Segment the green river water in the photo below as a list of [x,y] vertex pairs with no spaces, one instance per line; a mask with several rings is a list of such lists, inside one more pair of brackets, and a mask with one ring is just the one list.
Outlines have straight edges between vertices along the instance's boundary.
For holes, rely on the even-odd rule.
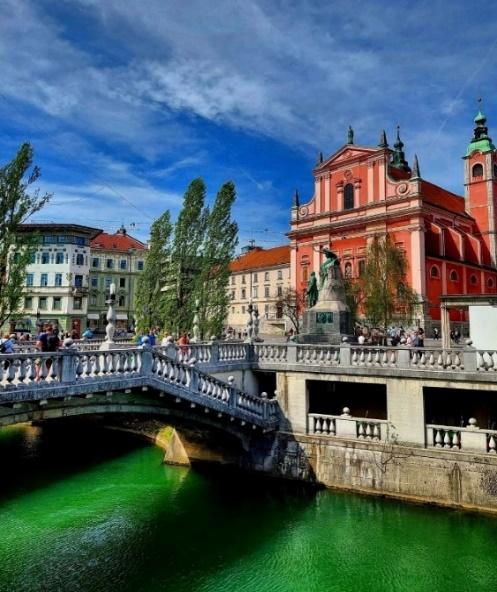
[[0,591],[166,592],[249,592],[380,591],[473,592],[497,590],[497,519],[328,491],[313,491],[302,487],[223,470],[191,470],[161,465],[162,451],[127,434],[100,431],[71,425],[64,427],[19,427],[0,430]]

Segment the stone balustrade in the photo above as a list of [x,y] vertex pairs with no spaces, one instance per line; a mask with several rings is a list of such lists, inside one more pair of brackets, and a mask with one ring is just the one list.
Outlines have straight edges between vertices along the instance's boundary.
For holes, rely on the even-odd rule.
[[329,415],[313,413],[308,414],[308,433],[314,435],[322,435],[333,436],[356,439],[376,442],[387,441],[389,436],[389,422],[385,420],[356,417],[351,416],[349,408],[344,408],[342,415]]
[[468,427],[460,427],[432,424],[426,424],[426,443],[427,447],[475,453],[484,453],[497,454],[497,430],[485,430],[478,427],[475,418],[470,418]]

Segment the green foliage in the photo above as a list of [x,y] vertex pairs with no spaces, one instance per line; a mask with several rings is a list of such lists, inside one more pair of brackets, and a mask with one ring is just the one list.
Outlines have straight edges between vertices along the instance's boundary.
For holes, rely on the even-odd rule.
[[238,242],[238,226],[231,218],[231,210],[236,198],[235,185],[231,181],[224,184],[218,192],[212,211],[208,214],[201,267],[195,292],[195,297],[199,300],[200,306],[199,310],[201,337],[220,336],[229,304],[229,298],[227,290],[230,272],[229,265]]
[[195,301],[195,294],[202,266],[201,259],[201,248],[204,243],[208,213],[204,206],[206,189],[202,179],[198,178],[191,182],[184,196],[183,206],[176,223],[168,273],[164,286],[165,290],[163,297],[162,319],[165,330],[178,334],[192,329]]
[[172,226],[169,211],[165,211],[152,225],[151,230],[150,247],[145,258],[144,269],[138,278],[135,299],[135,306],[137,321],[137,327],[140,332],[145,332],[150,328],[161,324],[163,313],[163,295],[161,291],[166,280],[168,269],[170,267]]
[[373,325],[385,327],[394,319],[408,321],[412,318],[418,299],[416,292],[408,286],[406,279],[408,264],[403,251],[397,247],[391,236],[387,233],[384,237],[374,236],[367,253],[365,271],[361,280],[366,315]]
[[33,157],[33,149],[29,143],[23,143],[12,161],[0,169],[0,326],[18,314],[22,299],[27,266],[36,243],[36,237],[27,233],[20,232],[20,225],[26,221],[31,215],[39,211],[51,199],[51,194],[41,194],[38,188],[30,194],[28,188],[39,179],[40,171],[36,166],[32,167]]
[[286,288],[281,296],[276,303],[276,308],[281,310],[281,315],[289,319],[293,326],[295,333],[299,334],[301,323],[303,313],[306,307],[305,292],[298,292],[292,288]]
[[346,300],[348,306],[351,314],[351,322],[353,323],[357,321],[359,307],[362,301],[362,290],[361,285],[364,278],[359,278],[359,280],[355,280],[351,278],[345,277],[344,280],[344,285]]

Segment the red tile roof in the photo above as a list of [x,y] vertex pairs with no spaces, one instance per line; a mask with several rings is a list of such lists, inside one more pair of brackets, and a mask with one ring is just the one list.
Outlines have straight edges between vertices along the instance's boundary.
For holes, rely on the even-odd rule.
[[91,249],[99,249],[109,251],[119,251],[126,252],[132,249],[142,250],[146,249],[146,245],[138,240],[126,234],[119,232],[112,234],[102,232],[91,241]]
[[282,265],[290,265],[290,245],[285,245],[268,249],[264,249],[257,247],[247,253],[242,255],[230,263],[230,272],[236,272],[264,268],[276,267]]
[[427,181],[421,180],[421,191],[424,201],[440,206],[450,211],[468,216],[465,210],[465,201],[463,197],[455,194]]

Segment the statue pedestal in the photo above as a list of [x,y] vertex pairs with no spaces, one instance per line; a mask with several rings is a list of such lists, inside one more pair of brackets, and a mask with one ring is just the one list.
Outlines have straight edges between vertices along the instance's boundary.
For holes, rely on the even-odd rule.
[[344,336],[350,336],[352,332],[352,327],[350,310],[346,303],[345,291],[339,267],[331,267],[320,291],[317,304],[304,312],[301,333],[296,340],[301,343],[321,343],[340,344]]

